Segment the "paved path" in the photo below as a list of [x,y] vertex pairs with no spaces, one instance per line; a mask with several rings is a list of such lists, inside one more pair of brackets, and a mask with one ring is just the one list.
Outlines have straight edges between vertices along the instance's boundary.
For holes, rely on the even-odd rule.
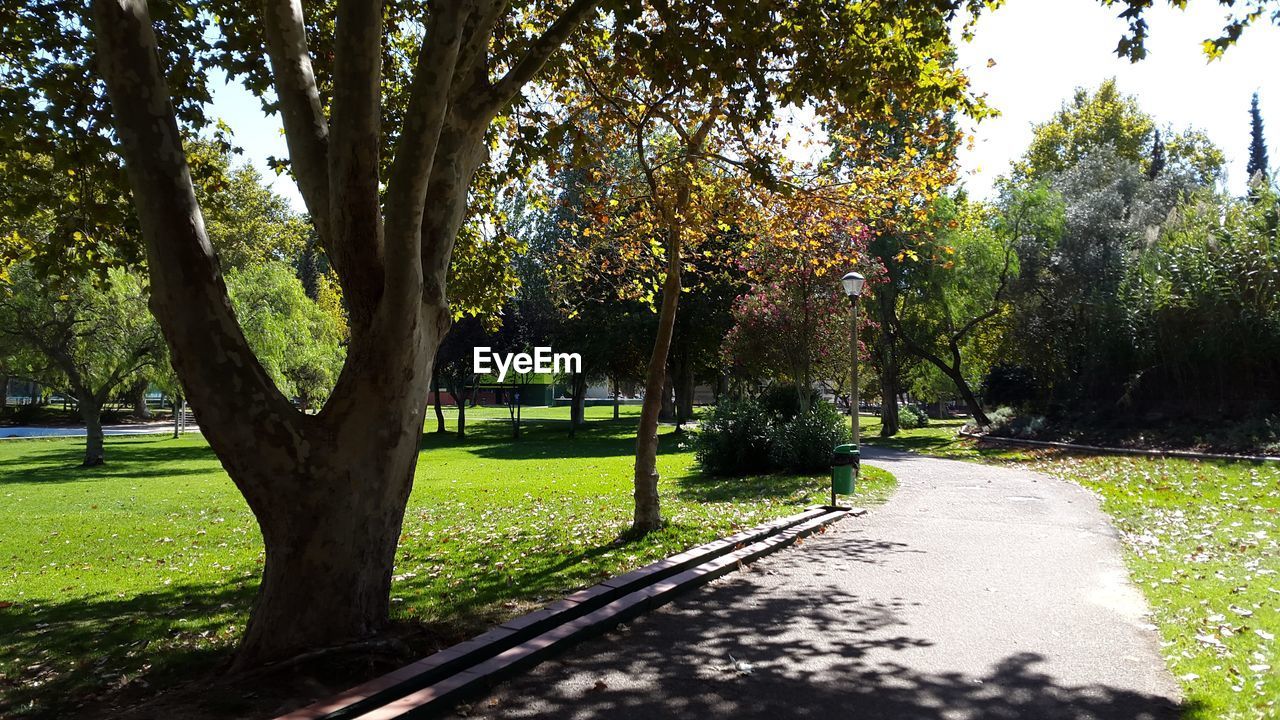
[[[9,439],[79,437],[84,437],[87,433],[86,426],[0,426],[0,440]],[[106,425],[103,429],[104,436],[162,434],[173,432],[173,422],[167,422]],[[188,423],[186,432],[199,432],[199,428],[192,423]]]
[[1114,531],[1085,489],[1031,472],[868,449],[865,457],[896,474],[901,486],[891,501],[864,517],[838,523],[832,530],[681,599],[619,631],[591,641],[512,680],[465,710],[471,717],[653,719],[767,718],[878,719],[1063,719],[1150,720],[1176,717],[1176,685],[1159,657],[1157,633],[1144,623],[1145,602],[1127,578]]

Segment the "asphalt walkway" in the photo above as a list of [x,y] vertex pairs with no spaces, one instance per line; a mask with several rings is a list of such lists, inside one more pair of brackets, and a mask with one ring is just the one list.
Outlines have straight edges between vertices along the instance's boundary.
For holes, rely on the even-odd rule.
[[1091,494],[1077,486],[1028,471],[929,458],[868,448],[864,457],[897,475],[901,487],[887,504],[679,600],[625,628],[586,643],[498,687],[493,694],[459,710],[468,717],[655,719],[659,718],[988,719],[1156,720],[1176,717],[1177,688],[1159,656],[1157,632],[1146,623],[1144,599],[1127,579],[1116,535]]

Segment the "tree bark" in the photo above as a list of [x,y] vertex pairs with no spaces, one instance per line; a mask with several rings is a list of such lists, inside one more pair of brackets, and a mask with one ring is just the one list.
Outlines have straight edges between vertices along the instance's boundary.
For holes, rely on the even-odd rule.
[[656,469],[656,458],[658,447],[659,414],[667,398],[666,392],[669,387],[667,364],[681,288],[681,231],[678,225],[669,229],[667,247],[668,263],[655,342],[647,370],[646,387],[637,434],[637,446],[634,476],[634,514],[631,533],[643,534],[658,528],[662,523],[658,490],[659,475]]
[[144,379],[134,384],[130,389],[133,407],[133,415],[144,420],[150,420],[152,415],[148,406],[146,397],[146,393],[150,383]]
[[101,404],[98,400],[87,393],[82,393],[83,397],[79,398],[78,405],[81,416],[86,426],[86,444],[84,460],[82,466],[87,468],[101,466],[105,463],[104,437],[101,419]]

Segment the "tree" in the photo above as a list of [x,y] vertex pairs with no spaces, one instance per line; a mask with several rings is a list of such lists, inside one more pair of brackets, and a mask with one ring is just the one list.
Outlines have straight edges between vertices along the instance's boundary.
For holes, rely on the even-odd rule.
[[781,210],[770,216],[754,253],[746,262],[752,287],[735,301],[733,308],[734,325],[722,344],[728,362],[761,377],[784,379],[795,387],[799,411],[807,412],[813,401],[813,388],[819,380],[839,382],[850,374],[848,303],[838,278],[864,260],[867,237],[866,228],[844,217],[838,206],[825,205],[811,197],[778,202]]
[[[1035,126],[1033,140],[1024,155],[1015,165],[1013,175],[1033,182],[1050,178],[1078,165],[1087,155],[1105,146],[1109,147],[1119,160],[1148,166],[1149,149],[1154,147],[1159,133],[1154,118],[1142,110],[1136,97],[1121,93],[1114,78],[1109,78],[1093,91],[1078,87],[1073,95],[1049,120]],[[1202,132],[1189,129],[1179,133],[1168,133],[1161,138],[1163,163],[1197,174],[1201,183],[1209,184],[1221,178],[1224,157]]]
[[87,429],[84,467],[100,466],[105,461],[101,416],[103,407],[116,391],[154,363],[162,340],[147,308],[147,297],[139,278],[119,269],[110,270],[104,282],[90,278],[49,282],[40,280],[32,263],[22,263],[10,269],[9,279],[0,290],[0,330],[9,348],[6,372],[35,380],[74,399]]
[[[686,258],[725,218],[725,204],[744,192],[724,193],[727,186],[774,182],[783,144],[775,116],[787,105],[811,102],[821,116],[887,117],[901,107],[917,106],[925,111],[976,107],[952,61],[948,24],[960,3],[884,6],[877,3],[836,2],[832,3],[783,2],[777,5],[745,3],[728,25],[721,14],[664,2],[610,33],[606,41],[587,47],[589,62],[578,65],[558,101],[572,113],[566,134],[597,126],[605,130],[574,144],[596,149],[586,156],[627,153],[633,172],[619,179],[609,215],[619,222],[609,237],[627,239],[640,250],[629,255],[656,272],[637,274],[645,282],[656,281],[648,296],[661,299],[637,436],[632,533],[646,533],[662,524],[656,467],[659,419]],[[859,43],[846,42],[851,28],[859,28]],[[730,38],[720,37],[727,24]],[[976,11],[980,3],[963,4]]]
[[1269,165],[1267,157],[1267,149],[1264,137],[1263,122],[1259,106],[1259,96],[1256,91],[1252,96],[1250,111],[1250,120],[1251,138],[1247,171],[1251,183],[1260,178],[1262,182],[1266,182],[1269,174]]
[[1154,135],[1147,172],[1147,176],[1149,180],[1155,180],[1164,169],[1166,165],[1166,154],[1165,144],[1161,136],[1160,130],[1157,129]]
[[1032,193],[1007,200],[1007,212],[988,218],[986,210],[962,197],[940,200],[936,210],[938,231],[924,256],[908,272],[913,279],[901,290],[893,321],[908,350],[936,368],[939,373],[951,381],[975,421],[983,427],[991,424],[974,390],[974,381],[983,374],[972,367],[982,345],[989,347],[994,343],[981,341],[983,333],[998,319],[1009,314],[1009,292],[1019,270],[1016,248],[1022,238],[1056,223],[1055,202],[1045,193]]
[[[448,271],[474,177],[488,155],[491,127],[517,149],[526,128],[519,113],[502,114],[584,23],[595,35],[633,38],[636,52],[673,69],[711,67],[691,46],[732,54],[760,82],[777,83],[781,73],[821,90],[820,98],[875,108],[887,98],[924,105],[952,104],[964,95],[963,79],[931,51],[949,44],[948,19],[960,5],[979,9],[977,0],[905,5],[794,2],[778,7],[738,0],[662,3],[665,23],[620,0],[572,0],[561,5],[490,0],[413,5],[346,0],[305,6],[298,0],[271,0],[260,6],[213,0],[203,7],[157,2],[154,17],[143,0],[111,0],[43,6],[38,13],[19,0],[4,1],[4,51],[33,75],[57,74],[58,87],[106,88],[112,118],[97,93],[94,118],[62,124],[91,129],[98,158],[116,151],[124,162],[147,259],[156,314],[187,395],[201,418],[202,430],[259,521],[267,550],[262,584],[236,660],[239,668],[376,633],[388,623],[392,566],[414,469],[432,357],[450,322]],[[201,125],[211,63],[222,67],[261,97],[273,97],[282,116],[290,156],[288,163],[339,283],[351,321],[345,368],[321,413],[308,417],[293,407],[255,356],[236,320],[208,236],[183,148],[184,129]],[[52,113],[67,105],[5,95],[4,118],[25,118],[32,107]],[[798,103],[804,96],[797,81],[768,96]],[[828,33],[802,49],[792,43],[822,29]],[[50,88],[21,76],[5,87]],[[846,42],[854,27],[867,31],[862,43]],[[601,3],[614,13],[606,19],[597,11]],[[655,32],[633,32],[638,21]]]
[[474,370],[474,347],[490,345],[482,320],[474,317],[467,317],[455,322],[440,345],[435,362],[435,369],[454,401],[457,411],[457,437],[465,439],[466,425],[466,402],[469,391],[474,388],[477,379]]

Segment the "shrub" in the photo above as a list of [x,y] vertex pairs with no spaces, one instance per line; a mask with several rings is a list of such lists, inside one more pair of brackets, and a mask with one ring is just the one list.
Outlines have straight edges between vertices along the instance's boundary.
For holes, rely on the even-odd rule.
[[1010,407],[999,407],[994,411],[988,414],[991,424],[988,429],[993,435],[1026,439],[1035,439],[1043,435],[1048,428],[1048,424],[1045,416],[1033,415],[1020,415]]
[[759,395],[757,401],[760,409],[771,420],[787,422],[796,417],[800,413],[799,400],[795,385],[776,383],[764,389]]
[[899,426],[904,429],[912,429],[921,428],[927,426],[929,419],[927,413],[917,405],[910,404],[900,406],[898,410]]
[[788,421],[777,424],[770,456],[774,468],[800,473],[818,472],[830,468],[832,451],[835,446],[849,442],[851,435],[848,418],[840,413],[832,404],[825,401],[817,401],[811,407],[809,412],[799,415]]
[[770,418],[754,400],[736,401],[725,399],[711,409],[702,419],[700,429],[694,439],[696,458],[704,471],[713,475],[741,475],[768,470],[771,441]]

